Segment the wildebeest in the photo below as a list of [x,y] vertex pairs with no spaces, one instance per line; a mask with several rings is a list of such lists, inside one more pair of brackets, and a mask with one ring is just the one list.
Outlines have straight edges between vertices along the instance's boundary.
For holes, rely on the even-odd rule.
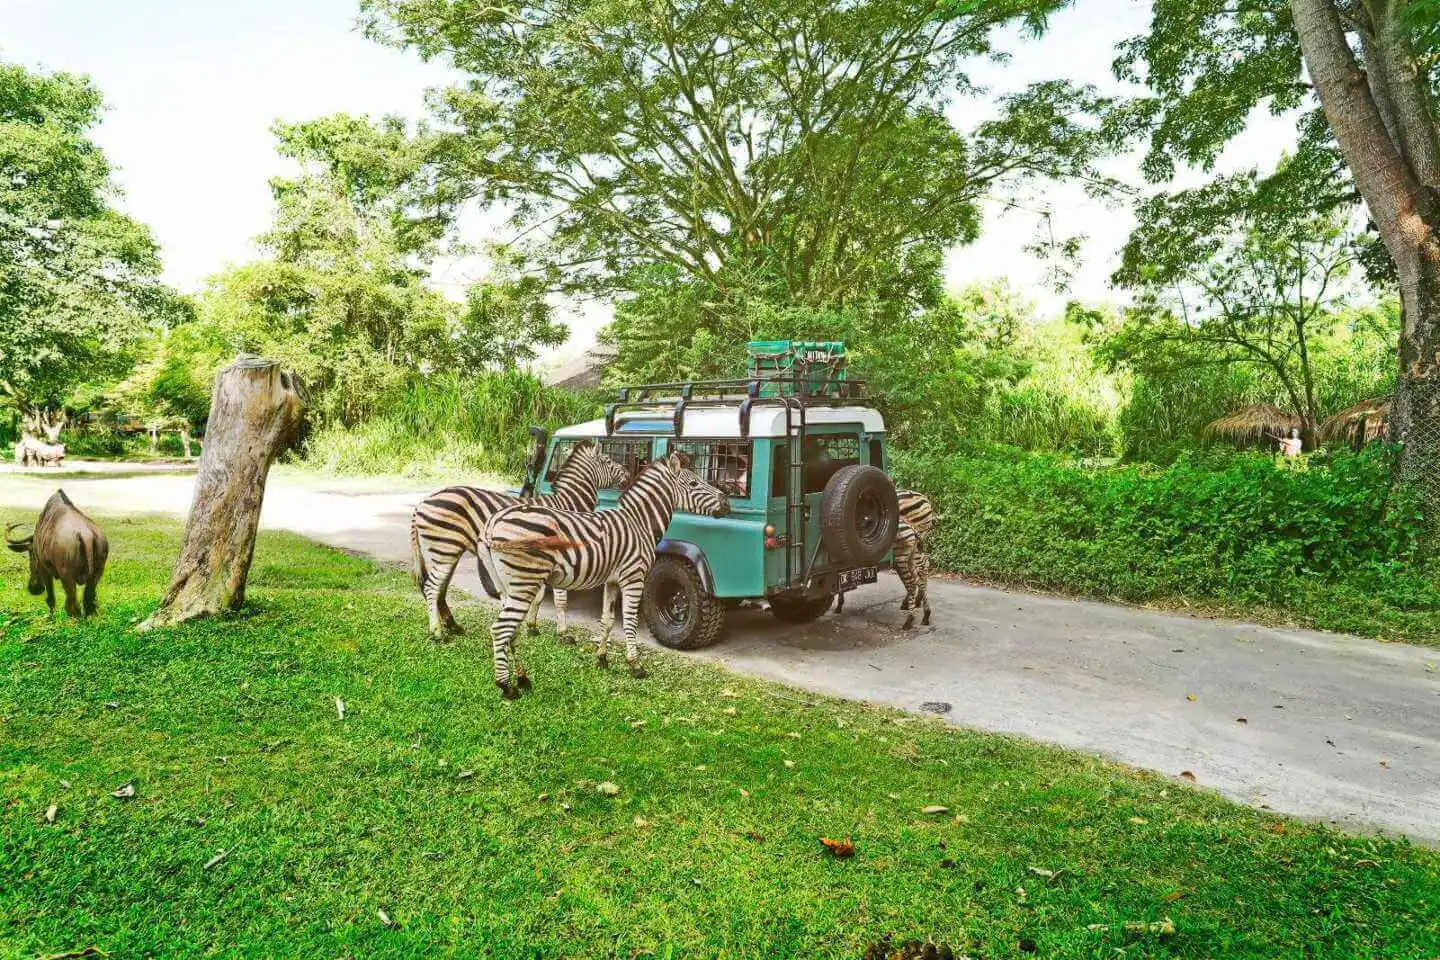
[[60,579],[66,595],[65,611],[73,618],[82,617],[82,609],[76,598],[76,586],[83,586],[83,616],[95,614],[97,607],[96,590],[108,557],[108,541],[99,527],[74,505],[62,490],[57,490],[43,508],[31,536],[19,539],[11,539],[11,531],[21,524],[7,524],[5,534],[6,543],[12,551],[28,553],[29,565],[28,592],[38,597],[43,591],[52,617],[55,609],[54,580]]
[[19,466],[44,465],[60,467],[67,450],[63,444],[43,442],[32,436],[25,436],[15,444],[15,459]]

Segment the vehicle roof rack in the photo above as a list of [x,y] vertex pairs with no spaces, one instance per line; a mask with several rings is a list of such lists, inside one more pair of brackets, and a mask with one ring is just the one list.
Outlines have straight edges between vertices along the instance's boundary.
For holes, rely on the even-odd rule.
[[737,407],[741,437],[748,437],[751,411],[757,406],[778,406],[790,411],[818,407],[837,407],[869,399],[868,387],[864,380],[829,378],[817,382],[808,370],[796,366],[778,371],[742,378],[643,384],[619,388],[615,401],[607,405],[605,412],[606,436],[613,435],[619,413],[630,411],[668,413],[672,421],[674,437],[682,437],[684,412],[688,409]]

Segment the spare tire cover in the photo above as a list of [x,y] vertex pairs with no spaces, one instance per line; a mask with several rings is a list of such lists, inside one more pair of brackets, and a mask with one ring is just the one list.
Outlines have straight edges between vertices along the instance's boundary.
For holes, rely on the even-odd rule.
[[889,476],[874,466],[853,464],[841,468],[827,482],[822,496],[820,521],[822,542],[835,564],[842,566],[869,566],[878,563],[892,547],[899,526],[899,510],[896,489]]

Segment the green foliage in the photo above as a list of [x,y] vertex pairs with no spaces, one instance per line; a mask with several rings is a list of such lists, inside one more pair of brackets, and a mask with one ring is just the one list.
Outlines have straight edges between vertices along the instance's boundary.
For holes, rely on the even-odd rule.
[[520,475],[531,447],[527,429],[531,424],[551,428],[595,418],[601,410],[594,397],[546,387],[530,374],[508,371],[471,375],[445,374],[412,379],[380,397],[371,416],[353,428],[333,423],[311,435],[305,446],[306,462],[319,469],[342,474],[401,474],[420,477],[456,477],[486,472],[512,478]]
[[1280,616],[1317,627],[1427,642],[1440,638],[1440,571],[1422,553],[1423,521],[1412,500],[1391,488],[1389,451],[1373,448],[1360,455],[1344,453],[1296,467],[1261,456],[1238,454],[1187,455],[1165,469],[1127,467],[1091,471],[1050,457],[992,450],[900,455],[897,472],[904,483],[932,496],[941,515],[930,551],[938,567],[984,577],[1129,602],[1159,600],[1205,605],[1226,612],[1270,608]]
[[470,289],[462,307],[425,283],[426,269],[436,255],[442,230],[438,221],[417,219],[410,206],[409,184],[419,175],[424,155],[422,144],[394,120],[378,123],[342,115],[275,128],[281,155],[296,162],[298,175],[271,182],[276,202],[275,225],[261,240],[271,257],[229,270],[213,280],[201,303],[212,341],[277,358],[301,376],[310,392],[312,421],[355,426],[382,408],[387,397],[402,389],[416,374],[457,369],[477,371],[500,368],[533,357],[535,348],[564,342],[566,331],[554,321],[541,285],[531,279],[503,280]]
[[476,198],[505,210],[518,238],[514,251],[558,288],[634,297],[622,306],[613,335],[623,357],[661,358],[671,376],[705,357],[710,347],[729,343],[762,301],[779,309],[856,310],[890,319],[934,306],[941,250],[979,233],[978,198],[1036,176],[1085,176],[1100,187],[1109,183],[1092,168],[1119,135],[1101,116],[1114,105],[1091,90],[1049,81],[999,99],[999,114],[966,135],[949,124],[944,111],[952,92],[972,90],[964,65],[973,56],[996,55],[995,36],[1010,27],[1038,33],[1059,0],[939,4],[917,0],[871,0],[841,6],[797,0],[662,4],[584,0],[476,11],[444,0],[365,0],[371,34],[453,64],[469,78],[438,98],[441,125],[430,161],[437,207]]
[[107,160],[89,136],[101,117],[101,96],[86,78],[63,73],[47,74],[0,62],[0,391],[21,407],[58,405],[76,383],[124,372],[133,348],[151,326],[165,322],[177,308],[172,293],[158,283],[158,251],[147,229],[113,209],[114,189]]
[[[260,533],[244,613],[137,638],[132,629],[163,590],[180,540],[177,523],[106,520],[113,544],[98,617],[85,625],[45,622],[13,576],[0,589],[0,619],[0,870],[0,957],[35,958],[92,946],[114,957],[280,956],[711,957],[852,960],[887,933],[948,943],[967,956],[1016,957],[1030,940],[1041,958],[1106,955],[1123,942],[1131,956],[1272,958],[1307,943],[1314,958],[1435,955],[1440,859],[1434,851],[1382,837],[1358,837],[1277,817],[1085,755],[913,718],[808,694],[802,706],[784,689],[677,655],[648,652],[653,676],[643,683],[593,666],[548,634],[522,647],[537,684],[532,698],[503,704],[489,677],[488,643],[432,644],[413,585],[400,574],[284,534]],[[853,859],[824,857],[817,836],[855,838]],[[1126,934],[1123,923],[1169,917],[1172,936]],[[457,610],[473,636],[484,636],[486,606]],[[122,802],[109,793],[130,781],[136,796]],[[951,814],[926,817],[920,809],[938,802]],[[620,786],[613,798],[596,792],[602,780]],[[1065,871],[1043,883],[1033,867]]]

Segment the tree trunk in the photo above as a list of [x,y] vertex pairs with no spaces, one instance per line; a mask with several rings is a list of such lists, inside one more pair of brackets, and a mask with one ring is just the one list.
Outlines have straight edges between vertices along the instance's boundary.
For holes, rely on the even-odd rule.
[[294,441],[304,416],[305,396],[297,380],[273,361],[243,356],[217,375],[206,437],[199,464],[194,495],[180,554],[161,607],[141,626],[142,630],[238,609],[242,605],[270,463]]
[[1372,30],[1366,46],[1372,60],[1369,72],[1362,70],[1347,40],[1334,0],[1289,0],[1307,69],[1338,143],[1398,272],[1403,322],[1399,345],[1399,375],[1392,419],[1392,435],[1402,443],[1400,476],[1416,485],[1435,536],[1440,538],[1440,238],[1440,205],[1430,186],[1436,176],[1436,124],[1402,49],[1403,33],[1396,21],[1397,11],[1385,1],[1371,4]]

